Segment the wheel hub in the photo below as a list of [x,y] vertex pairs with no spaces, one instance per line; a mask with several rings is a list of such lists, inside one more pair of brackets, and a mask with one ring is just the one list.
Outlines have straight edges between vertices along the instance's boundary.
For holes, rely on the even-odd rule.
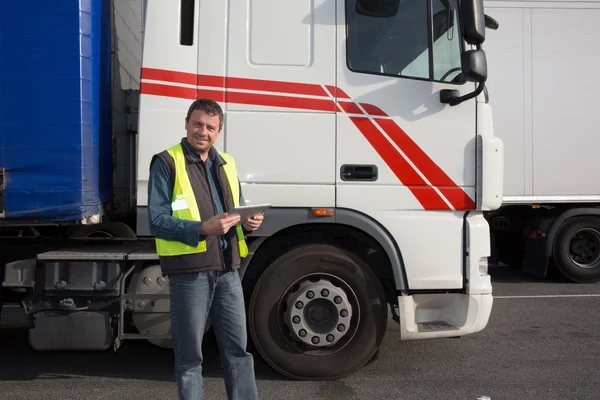
[[580,267],[585,268],[594,268],[600,259],[600,232],[594,229],[587,228],[581,230],[574,234],[570,242],[569,248],[572,261]]
[[285,321],[291,331],[293,338],[313,347],[324,347],[334,345],[347,334],[352,314],[352,307],[344,291],[340,288],[332,284],[329,280],[322,279],[316,282],[306,280],[299,284],[299,289],[288,295],[285,300],[288,306],[285,315]]

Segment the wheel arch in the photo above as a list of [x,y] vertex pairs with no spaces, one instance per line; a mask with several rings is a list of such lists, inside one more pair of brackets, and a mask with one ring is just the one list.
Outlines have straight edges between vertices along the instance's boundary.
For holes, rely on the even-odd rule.
[[115,222],[110,222],[98,224],[80,225],[72,226],[67,232],[66,236],[70,238],[77,239],[88,238],[95,234],[96,235],[102,235],[102,237],[108,237],[116,239],[128,239],[133,240],[137,239],[137,235],[129,226],[122,222],[114,221]]
[[[407,280],[401,251],[389,232],[380,224],[369,216],[355,210],[336,208],[333,216],[327,217],[313,217],[310,208],[273,208],[268,211],[264,223],[258,231],[249,236],[249,254],[244,260],[240,273],[245,280],[256,280],[269,263],[283,253],[282,244],[286,243],[288,251],[290,244],[304,244],[313,241],[315,237],[326,240],[343,241],[349,236],[354,240],[366,239],[381,250],[387,262],[385,267],[374,268],[374,272],[380,279],[391,278],[394,283],[393,288],[385,288],[397,291],[407,290]],[[345,239],[337,235],[347,233]]]

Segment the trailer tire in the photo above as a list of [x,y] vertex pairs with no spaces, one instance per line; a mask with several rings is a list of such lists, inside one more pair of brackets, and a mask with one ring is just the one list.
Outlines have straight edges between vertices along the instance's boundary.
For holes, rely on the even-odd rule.
[[[387,304],[383,288],[373,271],[356,255],[343,249],[329,245],[314,244],[300,246],[282,255],[269,265],[260,277],[250,298],[248,315],[250,335],[259,354],[270,366],[283,375],[296,380],[329,380],[342,378],[359,370],[375,355],[383,339],[387,325]],[[320,338],[317,345],[314,338]],[[301,304],[306,301],[306,308]]]
[[564,222],[556,234],[554,245],[554,260],[557,268],[566,278],[574,282],[583,283],[591,283],[600,281],[600,218],[594,217],[573,217]]

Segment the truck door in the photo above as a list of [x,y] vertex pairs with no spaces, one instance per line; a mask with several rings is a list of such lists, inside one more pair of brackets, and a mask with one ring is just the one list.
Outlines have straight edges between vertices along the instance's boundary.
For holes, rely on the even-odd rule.
[[[337,55],[337,88],[329,88],[337,102],[337,138],[336,205],[362,211],[384,225],[400,246],[410,289],[449,289],[462,287],[463,227],[463,211],[475,209],[476,127],[475,100],[469,100],[454,107],[440,102],[440,91],[444,89],[457,90],[463,95],[474,91],[474,84],[462,81],[460,57],[464,44],[461,38],[457,0],[401,0],[395,15],[387,17],[361,15],[357,9],[357,0],[337,0]],[[386,4],[394,6],[395,1],[369,2],[384,12]]]
[[[245,199],[250,203],[270,203],[280,206],[305,207],[333,207],[335,203],[335,130],[336,118],[333,102],[321,85],[332,85],[335,81],[336,55],[335,0],[253,0],[249,2],[234,2],[227,8],[227,2],[210,0],[216,4],[223,4],[223,16],[229,17],[226,49],[227,63],[222,66],[227,76],[226,120],[224,149],[236,158]],[[206,33],[207,41],[214,40],[214,29],[208,28]],[[210,13],[207,18],[219,21],[216,13]],[[207,69],[200,64],[199,69],[201,74]]]

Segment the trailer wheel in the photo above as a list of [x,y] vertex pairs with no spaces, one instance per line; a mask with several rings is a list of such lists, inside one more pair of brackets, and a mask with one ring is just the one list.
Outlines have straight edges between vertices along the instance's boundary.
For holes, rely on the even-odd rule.
[[554,248],[554,259],[557,267],[564,276],[574,282],[587,283],[596,282],[600,280],[600,219],[595,217],[575,217],[569,219],[560,227],[555,239]]
[[268,266],[256,284],[249,302],[249,329],[253,342],[261,356],[272,368],[289,378],[303,380],[339,379],[360,369],[372,358],[379,348],[387,326],[387,305],[384,291],[375,274],[360,258],[349,252],[330,245],[303,245],[284,254]]

